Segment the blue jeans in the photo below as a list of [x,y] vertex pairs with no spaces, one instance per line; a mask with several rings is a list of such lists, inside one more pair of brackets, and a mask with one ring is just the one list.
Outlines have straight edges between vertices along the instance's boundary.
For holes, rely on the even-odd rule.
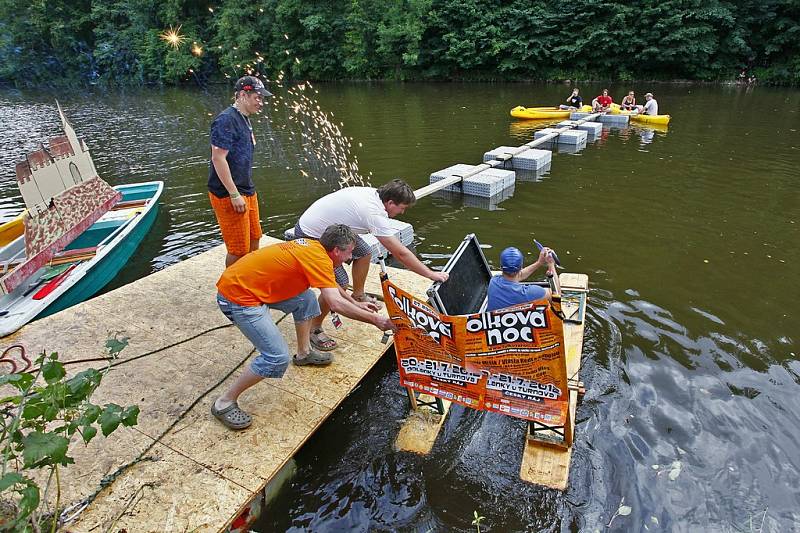
[[271,307],[287,313],[292,313],[295,323],[310,320],[321,313],[316,296],[309,288],[295,297],[279,302],[257,306],[241,306],[228,300],[218,292],[216,300],[222,313],[238,327],[245,337],[253,343],[259,354],[252,362],[250,368],[256,375],[266,378],[279,378],[283,376],[288,366],[290,357],[288,345],[270,315]]

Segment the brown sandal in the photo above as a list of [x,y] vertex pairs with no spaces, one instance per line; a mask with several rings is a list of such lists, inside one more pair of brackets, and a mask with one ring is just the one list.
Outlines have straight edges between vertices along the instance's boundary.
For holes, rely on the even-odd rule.
[[325,351],[330,351],[337,348],[337,342],[325,333],[322,328],[318,328],[310,332],[310,342],[312,346],[318,350]]

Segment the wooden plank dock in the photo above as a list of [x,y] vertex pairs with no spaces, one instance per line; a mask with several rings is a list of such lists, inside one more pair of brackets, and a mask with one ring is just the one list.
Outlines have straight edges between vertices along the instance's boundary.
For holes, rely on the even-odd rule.
[[[240,405],[254,416],[253,426],[241,432],[230,431],[210,415],[210,406],[252,356],[252,344],[217,310],[215,284],[223,268],[225,251],[221,246],[30,325],[0,341],[0,350],[15,344],[23,345],[29,355],[57,351],[63,363],[104,356],[106,340],[114,337],[130,339],[92,399],[94,403],[138,404],[141,409],[138,426],[120,429],[107,439],[96,437],[87,448],[80,442],[72,442],[70,451],[77,461],[62,474],[62,502],[78,504],[88,498],[93,499],[66,530],[76,532],[116,530],[139,531],[223,531],[241,513],[364,377],[386,350],[375,327],[342,317],[343,329],[327,328],[339,344],[332,364],[327,368],[290,367],[281,380],[265,380],[242,395]],[[393,280],[422,295],[430,281],[409,271],[390,269]],[[290,316],[277,324],[292,349],[296,339]],[[380,294],[378,267],[372,264],[366,290]],[[104,362],[68,364],[68,376],[90,367],[103,368]],[[101,490],[101,480],[108,475],[114,480]],[[277,241],[265,236],[262,245]]]

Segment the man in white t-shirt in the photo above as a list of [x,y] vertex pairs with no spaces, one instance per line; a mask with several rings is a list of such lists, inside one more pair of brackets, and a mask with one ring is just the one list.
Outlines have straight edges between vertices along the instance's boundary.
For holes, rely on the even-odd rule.
[[653,95],[653,94],[648,92],[645,95],[646,102],[644,106],[638,106],[640,114],[649,115],[658,115],[658,104]]
[[[343,224],[348,226],[357,234],[371,233],[399,261],[408,269],[434,281],[445,281],[449,278],[447,273],[433,271],[425,265],[395,237],[395,230],[388,224],[388,220],[402,214],[415,203],[416,199],[410,186],[402,180],[395,179],[377,189],[369,187],[347,187],[329,194],[315,201],[301,216],[295,228],[295,237],[319,238],[330,224]],[[375,310],[379,308],[378,302],[363,291],[371,260],[371,249],[359,236],[352,253],[353,288],[352,297],[344,291],[349,281],[346,271],[341,266],[335,269],[336,280],[344,297],[367,305]],[[311,344],[319,350],[329,351],[336,348],[336,342],[323,331],[322,324],[329,310],[324,300],[320,300],[321,314],[312,321]]]

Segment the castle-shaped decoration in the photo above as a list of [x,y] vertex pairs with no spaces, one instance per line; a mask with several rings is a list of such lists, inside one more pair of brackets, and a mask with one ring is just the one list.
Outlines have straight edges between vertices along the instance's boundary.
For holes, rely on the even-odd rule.
[[24,216],[26,260],[0,280],[0,291],[7,294],[11,292],[74,240],[120,200],[121,194],[99,177],[86,145],[76,134],[58,104],[58,109],[65,134],[51,139],[47,148],[43,145],[38,150],[27,155],[26,160],[18,163],[16,169],[18,185],[28,211]]

